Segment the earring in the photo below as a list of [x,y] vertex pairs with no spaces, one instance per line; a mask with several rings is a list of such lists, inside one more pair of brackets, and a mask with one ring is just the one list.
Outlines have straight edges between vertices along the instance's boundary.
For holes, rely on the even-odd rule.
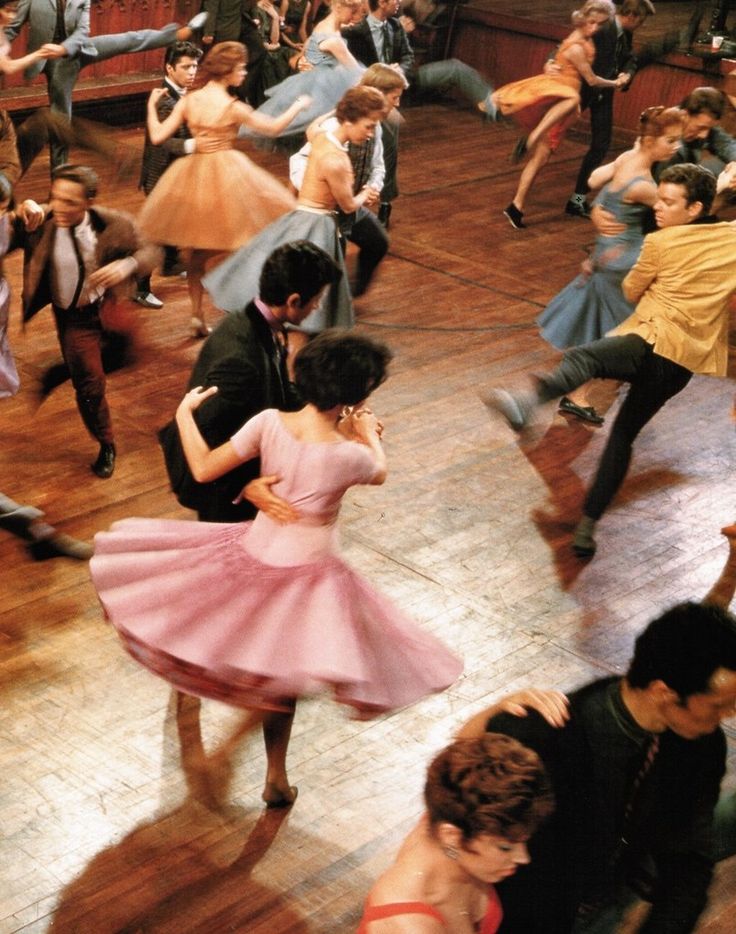
[[458,856],[458,850],[454,847],[448,846],[444,848],[444,852],[447,857],[452,860],[456,860]]

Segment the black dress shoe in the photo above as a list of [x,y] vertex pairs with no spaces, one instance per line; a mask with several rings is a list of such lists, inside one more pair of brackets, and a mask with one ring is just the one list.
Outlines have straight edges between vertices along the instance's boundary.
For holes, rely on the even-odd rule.
[[112,476],[115,467],[116,451],[114,444],[103,444],[100,445],[99,455],[96,460],[91,466],[92,471],[100,478],[106,479]]
[[564,414],[568,414],[588,423],[596,425],[600,425],[604,424],[604,418],[598,414],[592,406],[582,406],[578,405],[565,396],[560,400],[559,407],[559,411]]
[[89,544],[62,533],[55,532],[51,536],[34,542],[28,546],[30,553],[35,560],[41,561],[59,557],[66,557],[78,560],[89,560],[93,554],[93,547]]
[[392,204],[389,202],[381,202],[379,208],[377,216],[380,223],[383,225],[384,229],[388,229],[392,210]]
[[503,212],[506,217],[515,229],[526,229],[527,225],[523,221],[523,212],[519,210],[512,201]]
[[581,202],[575,201],[571,199],[566,204],[564,210],[567,215],[590,219],[590,207],[586,201]]

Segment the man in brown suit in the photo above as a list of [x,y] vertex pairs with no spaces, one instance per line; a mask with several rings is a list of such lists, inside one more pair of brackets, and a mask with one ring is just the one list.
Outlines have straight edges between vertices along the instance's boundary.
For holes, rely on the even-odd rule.
[[516,394],[502,389],[492,391],[485,403],[500,412],[515,431],[524,430],[539,405],[568,394],[594,377],[628,381],[630,388],[615,420],[595,478],[584,502],[583,516],[574,533],[573,549],[578,556],[591,557],[596,551],[594,532],[596,523],[617,492],[627,472],[634,439],[670,398],[684,389],[694,373],[726,376],[728,348],[728,304],[736,288],[736,227],[709,215],[716,191],[716,178],[700,165],[684,164],[668,168],[661,174],[655,211],[658,230],[646,238],[639,258],[623,282],[625,298],[637,305],[634,313],[605,338],[568,350],[556,370],[538,379],[535,390]]
[[100,445],[98,456],[91,469],[98,477],[107,478],[113,474],[116,453],[109,409],[105,396],[105,377],[102,361],[103,320],[106,306],[131,289],[134,277],[151,271],[159,260],[159,248],[142,239],[131,216],[115,210],[93,206],[97,191],[97,175],[87,167],[66,164],[53,171],[49,212],[40,226],[31,233],[16,223],[10,249],[23,245],[25,252],[23,296],[24,322],[28,320],[48,304],[52,304],[61,350],[76,392],[77,405],[84,424]]

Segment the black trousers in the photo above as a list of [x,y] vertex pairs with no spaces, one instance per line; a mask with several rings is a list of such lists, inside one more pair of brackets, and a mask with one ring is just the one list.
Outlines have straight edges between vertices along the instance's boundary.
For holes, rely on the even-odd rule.
[[586,194],[589,190],[588,179],[593,171],[602,164],[611,143],[613,120],[613,89],[591,89],[589,102],[591,135],[591,144],[582,161],[575,187],[575,192],[582,195]]
[[616,494],[628,470],[633,442],[641,430],[672,397],[683,390],[693,375],[690,370],[655,353],[652,346],[635,334],[616,337],[608,337],[568,351],[555,371],[539,380],[538,395],[540,402],[550,401],[568,393],[594,378],[609,378],[628,382],[630,386],[626,397],[615,419],[594,480],[584,502],[583,513],[592,519],[598,520]]
[[95,304],[76,308],[67,311],[54,307],[54,314],[59,342],[64,360],[68,368],[76,395],[77,406],[83,422],[90,434],[101,443],[112,444],[114,439],[109,407],[105,396],[106,382],[102,359],[103,330],[99,309]]
[[356,279],[352,287],[353,295],[357,297],[365,292],[369,285],[377,267],[388,251],[389,239],[384,228],[373,213],[366,208],[361,207],[356,213],[339,215],[339,229],[342,242],[346,240],[355,244],[359,250],[358,254]]

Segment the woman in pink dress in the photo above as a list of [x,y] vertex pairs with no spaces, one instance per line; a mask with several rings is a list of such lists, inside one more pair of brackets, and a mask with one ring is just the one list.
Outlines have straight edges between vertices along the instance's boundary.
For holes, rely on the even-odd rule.
[[596,76],[591,68],[595,53],[592,37],[600,26],[613,17],[616,9],[610,0],[586,0],[582,8],[573,12],[572,19],[575,29],[561,44],[555,57],[555,73],[530,77],[498,88],[492,95],[492,101],[504,116],[512,115],[528,133],[516,143],[511,162],[519,162],[528,151],[531,157],[522,171],[514,198],[503,213],[516,229],[524,228],[523,211],[526,198],[538,173],[558,146],[571,123],[577,118],[580,108],[580,88],[583,80],[592,87],[620,87],[623,81],[621,77],[611,80]]
[[396,709],[450,685],[462,671],[462,663],[434,637],[424,632],[343,562],[337,550],[336,521],[343,494],[354,484],[383,484],[387,472],[378,419],[364,408],[344,417],[344,406],[357,406],[383,381],[390,353],[385,346],[343,331],[325,331],[304,348],[295,360],[296,386],[306,405],[298,412],[265,411],[254,417],[225,444],[210,451],[191,414],[216,388],[191,390],[176,411],[182,444],[195,479],[205,483],[260,455],[262,474],[281,477],[273,491],[293,505],[300,518],[284,526],[260,512],[253,523],[214,524],[164,520],[127,519],[96,537],[91,573],[106,613],[132,655],[150,670],[168,680],[177,690],[250,709],[248,715],[210,761],[225,764],[236,740],[262,722],[267,754],[267,772],[263,798],[271,806],[291,805],[297,793],[287,779],[286,754],[296,698],[325,687],[363,718]]
[[[539,755],[510,737],[487,732],[480,738],[457,740],[440,752],[429,766],[424,792],[426,813],[404,841],[393,865],[381,876],[370,891],[358,934],[376,934],[407,931],[443,931],[449,934],[495,934],[502,921],[502,909],[494,884],[512,875],[519,866],[530,862],[526,842],[553,809],[551,789]],[[431,918],[437,923],[428,928],[426,919]],[[416,922],[410,926],[409,917]]]

